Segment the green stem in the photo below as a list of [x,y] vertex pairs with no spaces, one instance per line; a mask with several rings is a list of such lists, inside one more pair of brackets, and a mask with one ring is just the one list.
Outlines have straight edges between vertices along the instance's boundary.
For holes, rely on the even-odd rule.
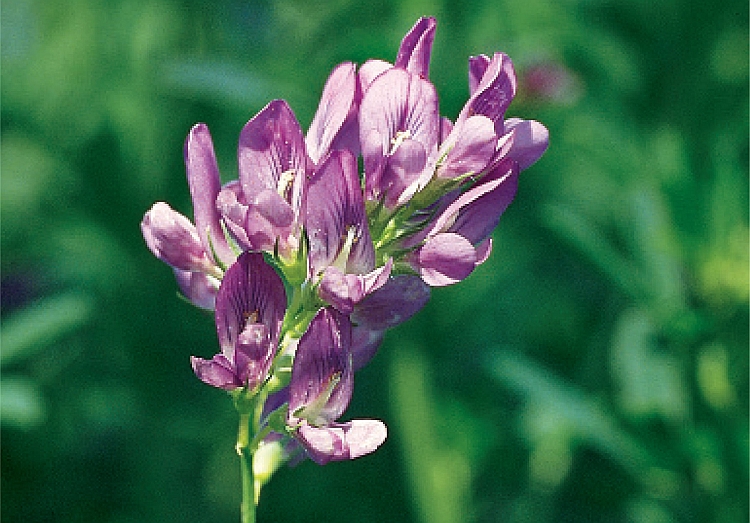
[[256,508],[255,499],[254,477],[252,463],[252,453],[249,447],[250,439],[250,413],[241,413],[238,435],[237,445],[236,449],[240,457],[241,467],[242,489],[241,512],[241,523],[256,523],[255,512]]

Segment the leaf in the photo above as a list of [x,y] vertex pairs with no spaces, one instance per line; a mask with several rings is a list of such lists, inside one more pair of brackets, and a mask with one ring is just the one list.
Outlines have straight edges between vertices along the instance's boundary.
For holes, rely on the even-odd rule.
[[93,311],[93,298],[75,291],[71,291],[67,294],[46,298],[26,308],[16,312],[11,317],[4,319],[0,331],[0,345],[3,349],[0,353],[0,365],[4,365],[30,357],[53,342],[85,324],[90,318]]

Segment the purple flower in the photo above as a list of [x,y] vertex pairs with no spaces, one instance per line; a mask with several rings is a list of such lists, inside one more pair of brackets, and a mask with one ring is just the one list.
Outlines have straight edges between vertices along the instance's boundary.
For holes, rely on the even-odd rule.
[[309,161],[305,149],[304,138],[300,127],[291,109],[284,100],[276,100],[271,102],[247,123],[240,134],[238,154],[239,164],[239,183],[233,182],[224,187],[219,196],[218,205],[229,230],[243,250],[254,250],[273,251],[277,244],[282,255],[289,256],[299,248],[305,181]]
[[541,123],[514,118],[505,120],[505,113],[515,94],[517,82],[513,65],[509,57],[502,53],[495,53],[491,59],[485,55],[471,57],[469,63],[469,83],[471,95],[459,118],[476,114],[483,115],[493,121],[499,140],[492,164],[496,164],[505,157],[518,161],[520,171],[526,169],[542,156],[548,145],[548,131]]
[[197,124],[191,130],[186,139],[184,151],[187,178],[193,203],[195,226],[184,216],[171,209],[166,203],[158,202],[146,213],[141,224],[142,233],[149,248],[156,257],[173,267],[182,293],[197,306],[204,308],[213,308],[218,282],[222,275],[222,268],[232,263],[236,257],[227,242],[221,226],[220,217],[216,207],[216,200],[220,187],[219,174],[210,134],[205,124]]
[[292,368],[287,423],[296,438],[315,462],[322,465],[329,462],[356,458],[374,451],[383,443],[387,435],[387,430],[382,421],[363,419],[341,423],[335,422],[345,411],[351,398],[353,387],[353,376],[351,346],[351,324],[346,316],[331,308],[324,308],[319,311],[299,341]]
[[195,226],[183,215],[175,211],[167,204],[163,202],[156,202],[145,215],[141,223],[141,230],[148,247],[157,258],[175,268],[184,271],[208,272],[220,277],[222,273],[212,263],[199,237]]
[[267,376],[275,354],[286,306],[286,295],[282,281],[273,268],[266,264],[261,253],[243,253],[226,272],[216,297],[216,310],[215,315],[217,331],[221,352],[209,360],[191,356],[192,366],[198,378],[212,386],[228,390],[244,387],[253,390],[263,383]]
[[[186,167],[186,172],[194,210],[195,225],[202,244],[210,258],[219,265],[226,267],[232,264],[237,258],[227,241],[221,223],[221,218],[217,209],[216,202],[221,187],[220,182],[220,177],[212,140],[206,124],[197,124],[191,129],[184,146],[184,159]],[[214,254],[218,257],[215,261]]]
[[284,100],[273,100],[247,123],[240,134],[238,155],[239,159],[239,181],[230,182],[221,190],[217,203],[229,231],[242,250],[274,252],[277,248],[280,255],[288,260],[300,249],[307,180],[313,174],[316,164],[324,160],[332,149],[349,149],[357,153],[357,109],[360,98],[354,64],[344,63],[335,68],[325,85],[319,107],[314,117],[307,137],[303,136],[301,128],[292,110]]
[[403,39],[400,46],[394,66],[426,78],[428,77],[430,57],[437,23],[435,18],[431,17],[421,17],[408,32]]
[[364,203],[357,170],[356,158],[348,150],[332,151],[309,182],[305,219],[305,225],[309,240],[309,273],[314,280],[320,278],[319,295],[343,313],[350,313],[354,305],[365,296],[385,283],[390,273],[391,262],[375,270],[375,251],[369,231]]
[[368,200],[383,201],[387,208],[393,208],[406,202],[426,180],[431,178],[437,153],[440,125],[436,88],[427,80],[400,68],[392,68],[377,76],[364,94],[360,109],[360,137],[365,173],[365,195]]
[[408,239],[405,244],[418,247],[407,256],[410,263],[429,286],[443,286],[453,284],[467,277],[476,267],[487,259],[491,250],[491,241],[490,236],[501,216],[514,197],[517,189],[518,165],[514,160],[505,159],[475,185],[439,210],[434,220],[418,235]]

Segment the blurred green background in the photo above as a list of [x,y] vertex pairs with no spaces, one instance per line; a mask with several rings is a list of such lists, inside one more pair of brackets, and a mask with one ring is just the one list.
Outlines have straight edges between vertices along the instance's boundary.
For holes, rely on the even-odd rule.
[[454,118],[467,98],[466,57],[503,50],[515,60],[520,91],[508,114],[545,122],[552,144],[543,159],[522,175],[519,193],[498,227],[492,258],[459,286],[435,290],[426,310],[390,334],[374,362],[359,373],[348,417],[379,417],[389,425],[389,440],[376,454],[354,461],[320,467],[310,462],[280,471],[263,492],[258,521],[515,522],[747,522],[748,514],[748,1],[598,0],[332,2],[151,0],[2,1],[2,380],[2,516],[7,522],[237,522],[240,467],[233,449],[237,418],[228,398],[193,377],[188,355],[210,356],[217,348],[212,318],[177,299],[171,271],[151,256],[140,237],[139,220],[154,201],[163,200],[191,216],[182,160],[183,141],[192,124],[206,121],[212,132],[224,178],[236,178],[236,143],[241,126],[272,98],[286,98],[306,128],[329,70],[343,60],[394,59],[401,38],[421,14],[439,18],[431,70],[444,114]]

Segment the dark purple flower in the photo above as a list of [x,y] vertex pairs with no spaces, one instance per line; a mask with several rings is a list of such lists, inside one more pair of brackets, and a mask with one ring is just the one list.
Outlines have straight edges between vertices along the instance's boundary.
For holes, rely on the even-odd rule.
[[418,235],[408,239],[405,244],[418,247],[408,256],[408,260],[426,283],[431,286],[442,286],[455,283],[465,278],[480,264],[486,261],[491,249],[491,241],[490,236],[501,216],[514,197],[517,189],[518,165],[514,160],[505,159],[475,185],[438,211],[436,218]]
[[195,357],[191,358],[193,368],[199,379],[212,386],[228,390],[244,387],[253,390],[264,382],[273,360],[286,307],[286,295],[282,281],[274,269],[264,262],[262,254],[246,252],[226,271],[217,295],[215,318],[221,353],[217,354],[210,361]]
[[322,298],[342,312],[347,313],[351,312],[353,305],[385,282],[390,272],[391,263],[376,269],[374,245],[370,236],[364,203],[357,170],[356,158],[348,151],[332,151],[309,182],[305,219],[305,226],[309,240],[309,273],[315,280],[320,279],[319,293]]
[[294,431],[294,435],[315,462],[322,465],[332,461],[351,459],[370,453],[382,444],[387,435],[387,429],[380,420],[355,420],[343,423],[335,422],[346,410],[351,398],[353,386],[353,376],[351,346],[351,324],[346,316],[331,308],[324,308],[319,311],[299,341],[292,368],[287,424]]

